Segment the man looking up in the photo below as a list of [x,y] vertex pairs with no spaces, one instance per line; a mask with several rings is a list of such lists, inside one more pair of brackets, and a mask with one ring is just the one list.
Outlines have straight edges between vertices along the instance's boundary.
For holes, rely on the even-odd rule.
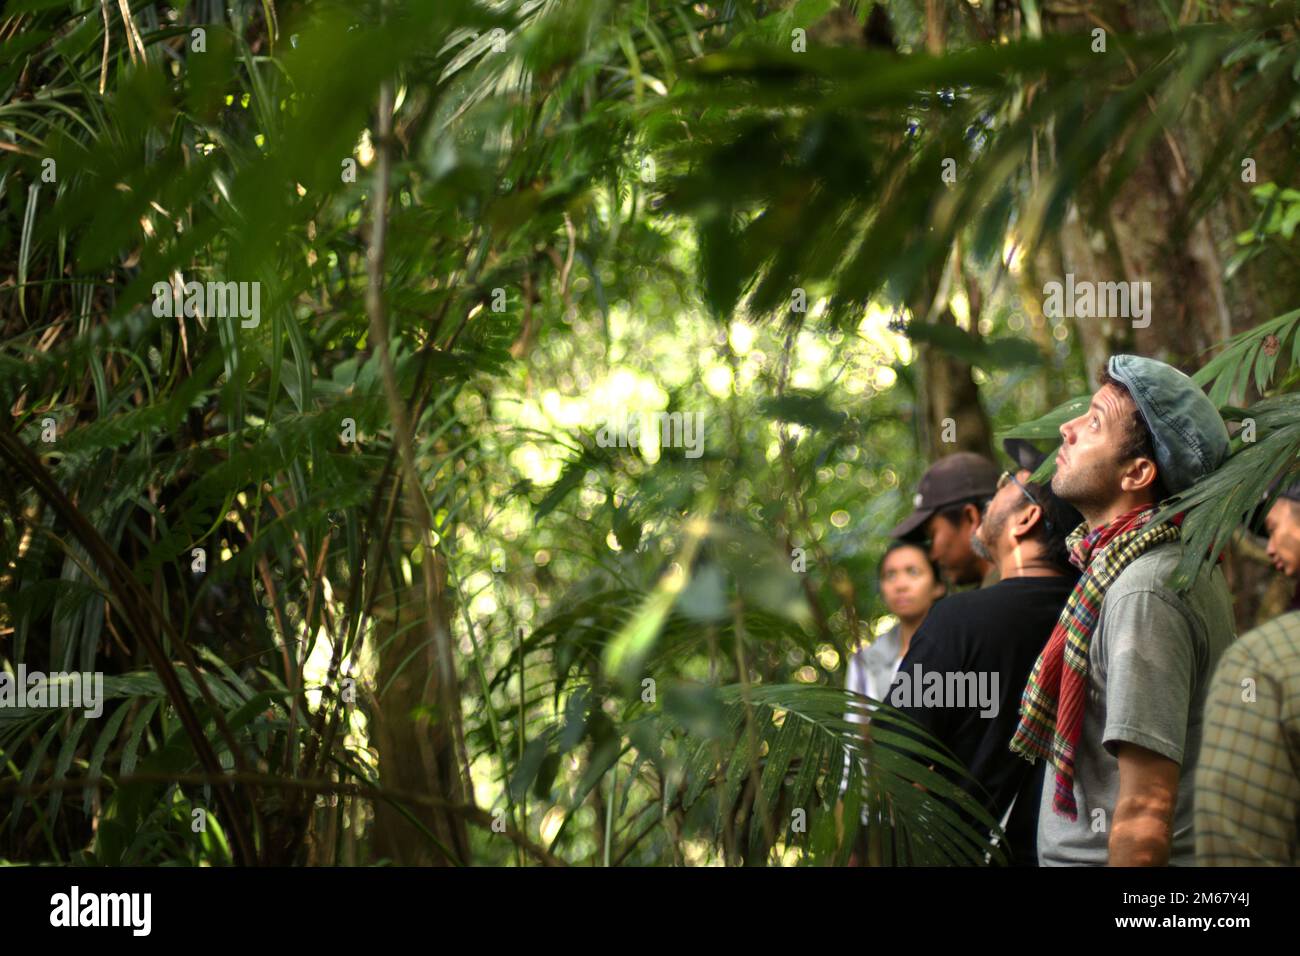
[[1234,635],[1231,602],[1221,570],[1211,567],[1184,593],[1165,585],[1183,553],[1178,519],[1152,524],[1158,501],[1187,489],[1222,463],[1228,447],[1228,433],[1213,404],[1189,377],[1162,362],[1135,356],[1113,355],[1085,413],[1063,424],[1052,490],[1079,510],[1085,522],[1069,536],[1072,560],[1082,573],[1024,691],[1012,749],[1030,759],[1049,759],[1038,822],[1040,864],[1155,865],[1194,863],[1192,774],[1200,745],[1204,699],[1216,662]]
[[985,457],[969,452],[958,452],[939,459],[923,474],[913,501],[915,511],[889,533],[891,538],[913,542],[929,541],[929,558],[939,565],[948,583],[955,586],[991,583],[992,563],[976,554],[970,543],[971,534],[979,527],[983,508],[994,495],[998,474],[996,466]]
[[[1291,611],[1246,633],[1224,653],[1213,680],[1205,710],[1205,732],[1196,773],[1195,797],[1196,861],[1201,866],[1248,865],[1300,866],[1300,658],[1300,611]],[[1300,578],[1300,486],[1299,482],[1283,490],[1266,515],[1267,553],[1276,568],[1293,580]]]

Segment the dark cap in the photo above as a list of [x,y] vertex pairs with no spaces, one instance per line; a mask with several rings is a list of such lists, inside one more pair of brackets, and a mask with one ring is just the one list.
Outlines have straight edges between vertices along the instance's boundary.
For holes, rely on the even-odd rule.
[[1020,438],[1008,438],[1003,440],[1003,449],[1007,456],[1016,463],[1018,469],[1034,472],[1039,468],[1046,459],[1046,454],[1040,451],[1027,440]]
[[926,471],[919,482],[917,492],[913,499],[913,512],[890,532],[890,537],[905,540],[916,538],[926,521],[940,509],[967,500],[992,498],[995,493],[999,472],[996,466],[985,457],[971,452],[959,452],[941,458]]
[[1107,372],[1127,389],[1151,435],[1160,479],[1171,494],[1182,492],[1219,467],[1228,454],[1229,440],[1227,429],[1213,402],[1190,377],[1169,365],[1154,359],[1131,355],[1115,355],[1109,359]]

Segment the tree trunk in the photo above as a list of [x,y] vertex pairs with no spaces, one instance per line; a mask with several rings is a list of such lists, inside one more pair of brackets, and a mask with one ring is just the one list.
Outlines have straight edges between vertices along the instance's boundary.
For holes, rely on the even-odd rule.
[[[459,803],[460,787],[454,731],[448,716],[438,713],[440,675],[436,654],[421,623],[441,605],[443,615],[450,615],[446,588],[441,602],[431,602],[424,592],[423,576],[412,563],[411,583],[398,588],[391,587],[376,602],[374,639],[378,659],[376,696],[372,712],[372,737],[378,752],[381,784],[384,788],[422,793]],[[374,854],[402,865],[451,865],[469,860],[469,842],[463,818],[452,812],[426,807],[407,807],[411,819],[390,803],[379,801],[375,804]],[[444,585],[446,572],[440,561],[435,571]],[[440,621],[448,634],[450,621]],[[402,548],[409,560],[410,548]]]
[[[922,439],[930,461],[961,451],[975,452],[995,460],[991,425],[981,402],[979,390],[972,376],[972,367],[967,363],[938,349],[923,345],[919,354],[920,374],[918,382],[918,397],[924,413]],[[955,325],[955,316],[945,306],[938,319],[938,323]],[[978,322],[972,315],[972,329]]]
[[[1204,365],[1227,338],[1278,313],[1280,303],[1260,301],[1256,291],[1269,284],[1241,279],[1231,287],[1224,285],[1222,253],[1252,216],[1244,187],[1228,189],[1203,219],[1177,234],[1172,228],[1188,210],[1187,200],[1222,117],[1232,115],[1232,90],[1222,84],[1193,99],[1178,121],[1153,139],[1132,173],[1109,203],[1095,198],[1112,169],[1109,160],[1097,165],[1062,227],[1057,248],[1041,250],[1035,262],[1039,279],[1063,281],[1067,272],[1079,280],[1149,282],[1150,325],[1136,329],[1128,318],[1085,318],[1072,320],[1091,385],[1111,354],[1129,352],[1160,359],[1191,374]],[[1271,571],[1256,547],[1233,545],[1225,553],[1223,569],[1233,589],[1238,632],[1275,613],[1276,593],[1270,586]],[[1087,12],[1098,10],[1106,21],[1121,31],[1165,29],[1159,10],[1112,4],[1089,4],[1084,15],[1052,19],[1056,32],[1085,31],[1098,24]],[[1261,168],[1283,168],[1276,139],[1257,144],[1252,150]],[[1250,403],[1258,395],[1231,396],[1236,403]],[[1118,155],[1124,143],[1117,143],[1112,155]]]

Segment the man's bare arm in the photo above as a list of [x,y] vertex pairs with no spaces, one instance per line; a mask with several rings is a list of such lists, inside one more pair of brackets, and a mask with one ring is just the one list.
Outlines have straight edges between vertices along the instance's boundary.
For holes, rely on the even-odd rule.
[[1109,843],[1109,864],[1113,866],[1168,866],[1171,849],[1173,816],[1176,804],[1180,770],[1179,764],[1148,749],[1129,743],[1120,743],[1118,751],[1119,775],[1119,791],[1111,827]]

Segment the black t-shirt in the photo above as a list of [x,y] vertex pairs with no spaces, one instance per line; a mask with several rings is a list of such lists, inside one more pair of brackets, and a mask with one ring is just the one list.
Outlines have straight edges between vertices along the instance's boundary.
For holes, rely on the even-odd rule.
[[[979,785],[959,781],[999,821],[1017,792],[1022,791],[1007,827],[1009,848],[1018,863],[1033,863],[1042,760],[1034,767],[1008,748],[1019,721],[1019,705],[1029,674],[1052,632],[1076,580],[1076,576],[1012,578],[980,590],[956,594],[936,603],[914,636],[887,700],[950,749]],[[924,676],[932,672],[943,675],[946,692],[939,706],[921,696],[921,687],[934,683]],[[983,691],[983,701],[971,699],[970,689],[978,685]],[[951,671],[967,675],[961,680],[947,678]],[[906,684],[909,694],[894,693]],[[991,675],[997,674],[996,694]]]

